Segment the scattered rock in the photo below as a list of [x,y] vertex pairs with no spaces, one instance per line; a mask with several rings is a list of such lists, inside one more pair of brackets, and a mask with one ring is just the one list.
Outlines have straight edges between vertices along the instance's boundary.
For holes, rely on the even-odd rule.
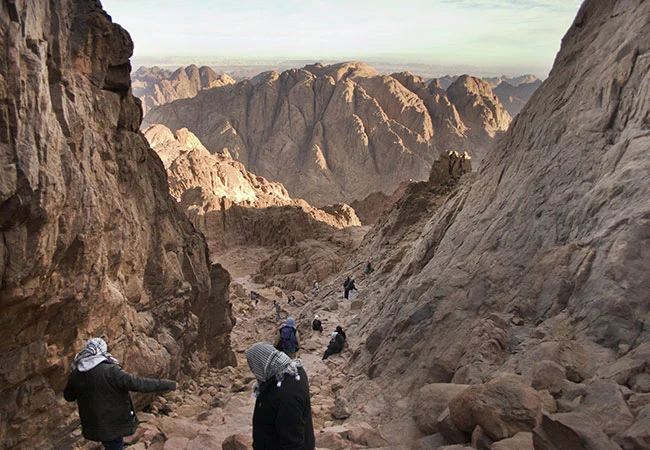
[[472,385],[453,398],[449,405],[451,417],[458,429],[470,433],[479,424],[490,438],[496,441],[510,437],[521,431],[531,431],[539,422],[541,418],[542,402],[536,391],[522,383],[518,377],[510,376],[505,376],[488,382],[484,385]]
[[451,399],[465,390],[469,386],[465,385],[444,383],[435,383],[422,386],[414,397],[412,408],[414,418],[419,430],[423,433],[428,434],[432,434],[438,432],[437,423],[441,414],[448,406]]
[[580,413],[567,413],[565,414],[543,415],[541,424],[533,430],[533,444],[535,450],[621,450],[618,446],[610,441],[608,437],[585,415]]
[[583,413],[591,419],[606,435],[611,436],[618,434],[630,427],[634,422],[634,416],[630,410],[621,392],[621,387],[613,381],[609,380],[595,380],[587,386],[587,390],[581,400],[580,405],[576,408],[576,412]]
[[519,432],[512,437],[493,443],[490,449],[493,450],[534,450],[532,432]]
[[341,397],[337,397],[334,403],[334,407],[332,411],[332,417],[339,420],[343,420],[348,418],[351,414],[350,410],[347,405],[347,403],[345,399]]
[[566,378],[566,369],[555,362],[546,360],[536,364],[533,371],[531,386],[537,390],[547,390],[552,394],[556,394],[560,392]]
[[252,437],[248,435],[236,434],[228,437],[223,441],[222,446],[222,450],[253,450],[252,441]]
[[650,450],[650,406],[647,406],[640,410],[636,417],[634,424],[628,429],[616,436],[615,441],[620,445],[623,450]]

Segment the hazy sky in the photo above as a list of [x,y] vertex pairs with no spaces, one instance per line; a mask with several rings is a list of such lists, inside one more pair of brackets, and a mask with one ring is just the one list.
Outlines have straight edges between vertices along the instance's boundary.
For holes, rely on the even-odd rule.
[[114,20],[129,31],[135,43],[135,60],[173,56],[186,56],[195,59],[198,65],[202,59],[215,58],[329,60],[376,60],[433,64],[447,66],[461,65],[478,67],[487,71],[530,72],[544,77],[550,68],[563,36],[575,17],[582,0],[290,0],[101,0],[104,8]]

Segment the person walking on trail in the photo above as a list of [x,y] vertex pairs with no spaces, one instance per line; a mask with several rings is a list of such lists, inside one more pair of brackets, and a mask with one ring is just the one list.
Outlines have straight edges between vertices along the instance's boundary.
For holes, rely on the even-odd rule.
[[152,392],[176,390],[176,383],[170,380],[141,378],[123,371],[117,360],[110,355],[106,342],[100,338],[92,338],[87,341],[83,349],[75,357],[71,365],[71,371],[64,392],[64,397],[67,402],[77,401],[83,436],[88,440],[101,442],[106,450],[124,450],[124,437],[134,434],[139,423],[128,391],[143,392]]
[[322,333],[323,332],[323,328],[322,323],[319,317],[319,315],[315,315],[313,320],[312,323],[312,330],[321,332]]
[[313,426],[308,377],[299,359],[293,360],[285,354],[277,350],[270,343],[256,343],[245,352],[248,364],[257,381],[254,388],[256,400],[253,416],[253,449],[258,450],[273,450],[282,449],[315,450],[315,439]]
[[314,280],[313,285],[313,296],[316,297],[317,297],[319,290],[319,284],[317,280]]
[[328,357],[334,354],[340,353],[343,349],[345,345],[345,340],[342,335],[335,331],[331,336],[331,339],[325,352],[321,359],[324,360],[328,359]]
[[281,311],[281,307],[277,300],[274,300],[275,317],[275,320],[281,320],[281,314],[280,316]]
[[288,317],[285,323],[279,328],[276,338],[274,342],[274,346],[276,349],[285,353],[291,358],[295,358],[296,354],[300,347],[300,340],[298,331],[295,326],[295,321],[292,317]]
[[250,297],[251,299],[254,303],[255,308],[257,308],[259,303],[259,295],[257,292],[253,291],[250,292]]
[[369,259],[367,262],[366,267],[364,271],[366,275],[368,275],[374,271],[374,269],[372,266],[372,261]]
[[351,299],[354,295],[354,291],[357,291],[354,278],[352,278],[348,277],[345,282],[344,285],[344,298],[347,299]]

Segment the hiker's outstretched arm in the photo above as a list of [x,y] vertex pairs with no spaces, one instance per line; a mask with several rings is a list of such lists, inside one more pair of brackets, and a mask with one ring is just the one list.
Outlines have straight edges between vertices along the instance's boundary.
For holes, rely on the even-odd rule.
[[117,367],[113,372],[109,382],[115,386],[127,391],[144,392],[156,392],[176,389],[176,384],[174,381],[161,379],[151,379],[142,377],[138,377],[130,374]]

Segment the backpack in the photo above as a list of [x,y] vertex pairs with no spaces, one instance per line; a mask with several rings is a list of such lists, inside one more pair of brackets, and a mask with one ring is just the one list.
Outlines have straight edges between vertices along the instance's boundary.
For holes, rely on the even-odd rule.
[[284,326],[280,331],[280,340],[279,344],[280,350],[286,353],[295,353],[298,349],[298,342],[296,336],[294,327]]
[[344,282],[343,286],[346,290],[347,289],[351,281],[351,280],[346,279]]

